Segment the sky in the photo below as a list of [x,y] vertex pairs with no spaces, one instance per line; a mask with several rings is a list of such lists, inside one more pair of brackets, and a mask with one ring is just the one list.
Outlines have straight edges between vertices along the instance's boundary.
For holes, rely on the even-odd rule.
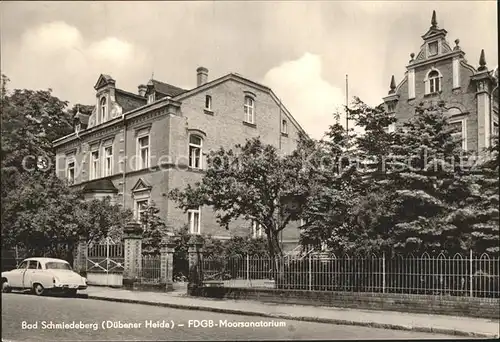
[[136,92],[139,84],[148,82],[154,72],[154,78],[181,87],[190,89],[196,86],[196,68],[201,65],[209,69],[209,80],[234,72],[271,87],[304,129],[314,138],[321,138],[328,126],[335,122],[334,115],[346,102],[346,73],[349,79],[348,97],[357,96],[370,105],[378,105],[388,93],[391,75],[395,76],[397,84],[402,79],[412,52],[417,54],[423,41],[420,37],[429,29],[432,11],[436,9],[438,26],[447,30],[450,45],[457,37],[469,63],[477,68],[481,49],[485,50],[487,65],[492,68],[498,65],[497,6],[495,1],[391,1],[387,2],[365,1],[264,1],[254,1],[110,2],[93,1],[71,2],[9,2],[1,2],[1,71],[10,78],[9,88],[53,89],[54,95],[71,103],[95,104],[95,92],[93,87],[101,73],[112,75],[118,88]]

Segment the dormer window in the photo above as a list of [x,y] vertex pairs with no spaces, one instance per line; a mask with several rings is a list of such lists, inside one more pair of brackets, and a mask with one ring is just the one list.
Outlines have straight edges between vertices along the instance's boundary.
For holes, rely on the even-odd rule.
[[442,76],[440,72],[436,69],[431,69],[428,73],[426,79],[424,80],[425,84],[425,94],[427,95],[436,93],[441,92],[441,80]]
[[148,95],[148,104],[153,103],[155,100],[155,94],[154,92]]
[[78,134],[81,130],[81,125],[78,121],[78,123],[76,123],[75,128],[75,132]]
[[102,98],[100,101],[100,105],[101,123],[102,123],[106,121],[107,109],[107,102],[106,97],[102,97]]
[[434,56],[438,54],[438,42],[436,41],[428,44],[429,56]]

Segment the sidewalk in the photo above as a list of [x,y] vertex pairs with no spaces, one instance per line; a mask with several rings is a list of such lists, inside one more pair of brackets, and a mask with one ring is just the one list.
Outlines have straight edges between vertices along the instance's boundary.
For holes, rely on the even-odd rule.
[[89,299],[134,303],[182,309],[266,317],[346,325],[367,326],[367,327],[425,332],[462,336],[494,338],[499,336],[500,324],[499,320],[493,320],[453,316],[419,314],[384,311],[360,310],[339,308],[267,303],[255,301],[231,300],[224,300],[187,296],[183,290],[170,293],[144,292],[98,287],[90,287],[81,294],[87,294]]

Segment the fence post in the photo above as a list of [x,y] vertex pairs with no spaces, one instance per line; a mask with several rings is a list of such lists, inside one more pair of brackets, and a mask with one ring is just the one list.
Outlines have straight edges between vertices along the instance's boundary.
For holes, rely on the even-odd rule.
[[73,268],[79,273],[86,270],[88,254],[88,247],[87,240],[84,236],[80,236],[78,242],[76,250],[76,259],[75,257]]
[[247,281],[250,281],[250,264],[249,255],[247,252],[246,257],[246,265]]
[[469,271],[470,275],[469,276],[469,280],[470,284],[469,285],[470,289],[469,290],[469,294],[472,299],[473,295],[473,253],[471,248],[469,255]]
[[385,252],[383,252],[382,261],[382,292],[385,293],[386,289],[386,271],[385,266],[386,268],[385,257]]
[[189,275],[188,290],[188,294],[192,295],[196,295],[197,289],[203,286],[203,273],[202,264],[203,260],[202,249],[203,244],[201,239],[199,235],[193,235],[190,239],[188,244],[189,262]]
[[309,287],[309,291],[312,291],[312,258],[311,254],[309,254],[308,263],[309,263],[308,272]]
[[140,224],[136,222],[128,222],[124,230],[124,247],[125,251],[124,256],[124,280],[128,279],[133,281],[141,272],[142,264],[142,234],[143,230]]
[[162,239],[161,244],[160,250],[161,254],[160,258],[161,262],[161,279],[162,283],[165,283],[165,287],[166,291],[174,291],[173,284],[173,259],[175,248],[175,242],[174,237],[170,236]]

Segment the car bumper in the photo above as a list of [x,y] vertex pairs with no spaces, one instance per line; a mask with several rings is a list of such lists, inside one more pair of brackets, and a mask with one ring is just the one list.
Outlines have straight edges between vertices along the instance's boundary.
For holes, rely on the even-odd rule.
[[67,290],[83,290],[87,289],[87,285],[77,284],[54,284],[54,285],[53,289],[56,290],[66,291]]

